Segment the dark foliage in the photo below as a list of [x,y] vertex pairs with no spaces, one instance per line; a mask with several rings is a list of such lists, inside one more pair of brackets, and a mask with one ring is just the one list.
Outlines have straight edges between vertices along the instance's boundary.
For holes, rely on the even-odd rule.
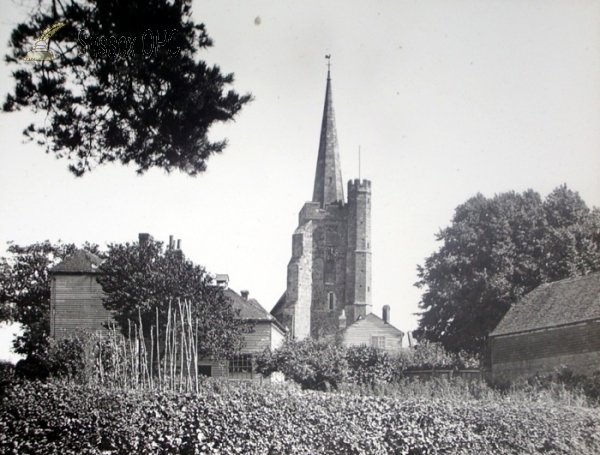
[[217,387],[207,387],[198,394],[127,390],[116,390],[50,383],[27,383],[9,387],[0,401],[0,452],[24,454],[153,454],[259,454],[284,455],[344,454],[355,455],[446,454],[470,454],[525,455],[542,453],[560,455],[595,455],[600,452],[600,417],[597,409],[558,407],[550,403],[532,401],[432,399],[426,396],[402,399],[344,394],[328,394],[298,391],[284,387],[256,387],[224,384]]
[[286,378],[293,380],[301,385],[303,389],[320,390],[324,391],[337,387],[346,380],[348,367],[345,348],[339,344],[325,340],[316,340],[308,338],[300,341],[290,340],[273,352],[266,350],[257,357],[256,361],[258,373],[268,376],[274,372],[282,372]]
[[[110,244],[108,248],[107,258],[98,269],[100,273],[97,279],[105,293],[104,306],[114,314],[114,318],[124,335],[129,336],[130,323],[138,324],[141,318],[144,335],[149,338],[152,327],[156,327],[158,323],[160,338],[164,337],[170,306],[174,308],[180,302],[187,301],[192,304],[193,318],[198,321],[195,329],[199,335],[198,352],[201,358],[211,356],[221,358],[229,357],[239,350],[243,342],[243,325],[232,305],[220,288],[212,285],[212,279],[205,269],[186,259],[180,250],[163,250],[163,243],[150,239],[143,243]],[[170,321],[173,325],[179,321]]]
[[0,360],[0,381],[12,380],[14,378],[15,370],[15,365],[14,365],[10,362],[2,360]]
[[[15,87],[4,103],[4,111],[13,111],[26,106],[34,112],[46,112],[47,118],[29,126],[23,133],[31,139],[35,139],[57,157],[73,160],[68,169],[78,177],[99,165],[116,161],[124,164],[135,163],[140,174],[154,167],[168,171],[179,170],[189,175],[195,175],[205,170],[208,157],[225,149],[226,140],[211,142],[208,137],[209,128],[216,123],[231,121],[251,97],[227,89],[233,82],[233,74],[222,74],[218,66],[210,66],[197,58],[198,52],[213,45],[204,26],[191,20],[191,0],[115,0],[95,2],[87,0],[56,0],[49,2],[39,2],[31,11],[28,18],[14,29],[11,38],[12,55],[5,56],[7,61],[19,67],[13,72]],[[45,28],[59,21],[66,25],[52,37],[50,47],[56,57],[53,61],[26,62],[22,60]]]
[[397,382],[401,380],[405,371],[418,370],[448,369],[453,370],[479,366],[475,358],[446,352],[442,346],[425,342],[413,348],[403,349],[394,354],[366,345],[351,346],[347,347],[333,340],[320,340],[306,339],[301,341],[290,340],[273,352],[267,349],[256,358],[258,372],[268,377],[275,372],[281,372],[285,377],[298,383],[303,389],[322,390],[338,389],[341,384],[347,383],[374,388],[377,384]]
[[420,304],[421,310],[419,328],[415,333],[420,339],[441,342],[448,351],[457,352],[462,350],[479,355],[483,354],[485,338],[496,327],[513,303],[543,283],[586,274],[600,269],[600,212],[596,209],[590,210],[580,196],[563,185],[557,188],[543,200],[538,193],[529,190],[521,194],[513,192],[500,194],[488,199],[479,194],[457,207],[451,225],[437,233],[437,239],[443,245],[418,267],[419,280],[415,285],[424,290]]

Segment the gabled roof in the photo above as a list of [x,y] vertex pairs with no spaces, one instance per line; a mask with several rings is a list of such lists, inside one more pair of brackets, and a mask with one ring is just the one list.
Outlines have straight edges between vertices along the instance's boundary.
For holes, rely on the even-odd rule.
[[278,321],[270,314],[265,310],[259,302],[251,298],[246,300],[234,291],[230,289],[224,289],[223,292],[231,301],[233,308],[240,311],[239,318],[246,320],[260,322],[273,322],[283,330]]
[[97,256],[87,251],[78,249],[64,260],[49,271],[52,273],[74,273],[79,274],[92,273],[98,273],[97,269],[103,260]]
[[270,313],[273,314],[277,312],[280,308],[285,306],[286,302],[286,291],[284,291],[284,292],[280,298],[272,309]]
[[351,327],[360,325],[367,324],[375,325],[379,327],[385,327],[394,331],[396,331],[399,336],[403,336],[404,332],[396,328],[396,327],[389,323],[386,324],[383,319],[373,313],[368,313],[365,317],[361,317],[352,324],[344,328],[343,330],[346,330]]
[[513,305],[490,336],[495,336],[565,325],[600,318],[600,272],[589,275],[543,284],[528,294],[519,302]]

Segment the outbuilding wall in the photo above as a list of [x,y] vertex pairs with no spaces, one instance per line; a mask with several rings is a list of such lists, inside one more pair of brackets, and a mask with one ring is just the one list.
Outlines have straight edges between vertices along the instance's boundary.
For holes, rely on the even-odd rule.
[[590,374],[600,370],[600,320],[594,320],[565,326],[529,332],[491,337],[492,376],[495,379],[513,379],[517,377],[527,377],[537,374],[554,374],[559,367],[566,366],[576,374]]
[[102,306],[103,293],[100,285],[96,280],[96,274],[57,274],[52,277],[51,308],[51,337],[60,338],[70,336],[76,329],[81,329],[96,333],[109,333],[104,325],[112,319],[111,313]]

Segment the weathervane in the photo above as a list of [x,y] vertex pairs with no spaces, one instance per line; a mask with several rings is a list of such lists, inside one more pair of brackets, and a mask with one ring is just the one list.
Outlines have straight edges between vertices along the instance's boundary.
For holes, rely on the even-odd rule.
[[329,72],[330,70],[331,61],[330,63],[331,55],[331,54],[328,54],[324,57],[327,59],[328,71]]

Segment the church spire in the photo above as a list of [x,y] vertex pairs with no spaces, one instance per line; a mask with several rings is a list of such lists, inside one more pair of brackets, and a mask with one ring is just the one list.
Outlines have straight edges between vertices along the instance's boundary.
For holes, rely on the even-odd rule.
[[320,202],[322,207],[326,204],[344,200],[342,179],[334,112],[333,105],[329,61],[329,54],[328,57],[328,69],[325,101],[322,122],[320,140],[313,195],[313,202]]

